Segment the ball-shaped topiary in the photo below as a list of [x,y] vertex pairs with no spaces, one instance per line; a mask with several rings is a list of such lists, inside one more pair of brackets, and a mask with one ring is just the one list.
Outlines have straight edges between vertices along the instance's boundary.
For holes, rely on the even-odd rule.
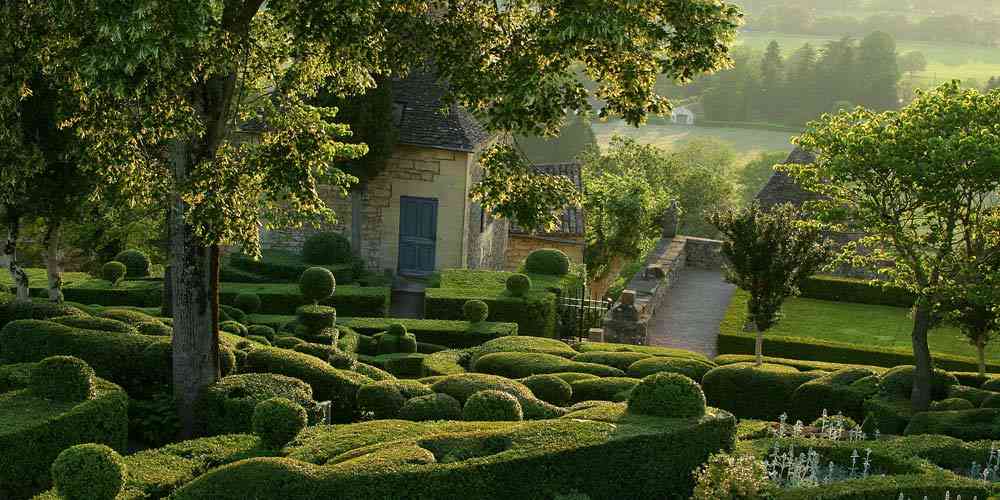
[[371,414],[376,419],[391,419],[396,418],[407,399],[394,381],[388,380],[363,385],[359,388],[357,394],[357,406],[360,411]]
[[483,300],[474,299],[465,302],[463,306],[463,313],[466,320],[472,323],[477,323],[487,320],[489,310],[488,306]]
[[566,254],[560,250],[556,249],[539,249],[530,253],[526,259],[524,268],[526,272],[531,273],[562,276],[567,274],[570,269],[570,260]]
[[537,398],[557,406],[564,406],[570,402],[572,398],[572,387],[569,383],[554,375],[546,374],[529,376],[521,380],[532,392]]
[[150,261],[147,255],[141,251],[133,249],[128,249],[114,256],[113,261],[117,261],[122,263],[127,267],[126,275],[133,278],[140,278],[149,276],[150,270]]
[[247,327],[248,332],[247,337],[256,336],[263,337],[269,340],[273,340],[275,336],[275,331],[272,327],[265,325],[261,325],[257,324],[255,325],[251,325]]
[[473,394],[467,399],[462,412],[463,419],[469,421],[518,421],[523,420],[523,410],[517,398],[505,392],[497,390],[483,390]]
[[462,416],[462,407],[460,402],[452,396],[441,393],[435,393],[427,395],[415,397],[408,400],[399,411],[398,418],[413,421],[448,420],[459,420]]
[[110,282],[115,287],[127,274],[127,268],[124,263],[117,261],[110,261],[101,266],[101,275],[103,279]]
[[308,424],[308,415],[305,409],[297,403],[286,398],[277,397],[260,402],[255,406],[252,421],[253,430],[254,434],[261,438],[263,444],[272,449],[280,449],[296,437],[301,430]]
[[675,373],[661,372],[644,378],[632,391],[628,399],[628,407],[630,412],[665,417],[700,417],[705,414],[706,406],[706,401],[704,393],[699,385],[688,377]]
[[514,274],[506,279],[506,288],[512,296],[521,297],[525,295],[531,288],[532,284],[530,279],[527,275],[521,274]]
[[261,304],[261,299],[256,293],[248,292],[244,292],[237,295],[234,300],[234,306],[247,314],[254,314],[260,310]]
[[348,239],[339,233],[327,232],[323,232],[311,236],[305,241],[302,251],[302,257],[305,263],[323,265],[347,263],[352,261],[351,243]]
[[332,272],[326,268],[320,267],[312,267],[305,270],[300,277],[299,282],[300,291],[305,299],[315,304],[330,297],[334,294],[336,286],[336,281]]
[[51,473],[55,488],[66,500],[114,500],[123,489],[126,472],[126,466],[121,456],[108,446],[90,443],[76,445],[62,451],[51,465]]
[[56,401],[73,402],[86,400],[93,397],[95,390],[95,375],[93,369],[85,362],[78,358],[70,356],[53,356],[44,359],[33,367],[30,372],[29,387],[32,393],[38,397]]

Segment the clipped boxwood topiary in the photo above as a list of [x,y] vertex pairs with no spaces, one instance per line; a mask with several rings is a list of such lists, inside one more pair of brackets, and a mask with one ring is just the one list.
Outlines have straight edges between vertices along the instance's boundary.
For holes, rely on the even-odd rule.
[[123,322],[136,328],[140,324],[150,322],[159,322],[156,318],[145,313],[129,309],[107,309],[99,314],[99,317],[112,319]]
[[330,297],[334,294],[336,287],[336,281],[332,272],[326,268],[320,267],[312,267],[305,270],[300,277],[299,282],[299,288],[302,295],[306,300],[315,304]]
[[171,327],[159,322],[150,322],[148,323],[142,323],[137,326],[136,329],[141,334],[153,336],[170,336],[174,333]]
[[273,398],[280,397],[295,402],[307,410],[309,421],[316,423],[321,415],[321,411],[313,398],[313,392],[310,386],[297,378],[269,373],[250,373],[226,376],[201,390],[196,406],[198,420],[204,424],[206,435],[249,433],[252,429],[252,420],[257,404]]
[[226,316],[228,316],[228,320],[231,320],[242,323],[246,321],[247,314],[239,308],[223,304],[220,304],[220,317],[222,312]]
[[466,303],[463,306],[463,312],[465,319],[471,323],[478,323],[486,320],[489,311],[488,306],[484,301],[475,299],[464,302]]
[[539,249],[530,253],[526,259],[524,268],[526,272],[530,273],[561,276],[567,274],[570,269],[570,260],[566,254],[560,250],[548,248],[546,249]]
[[629,411],[634,413],[651,415],[671,418],[698,417],[704,416],[706,408],[706,401],[704,393],[699,385],[689,377],[674,373],[658,373],[646,377],[632,390],[628,402]]
[[273,343],[274,346],[286,349],[293,349],[296,345],[307,343],[304,340],[296,337],[286,336],[276,337]]
[[473,394],[467,399],[462,412],[463,419],[469,421],[518,421],[523,420],[523,411],[517,398],[505,392],[497,390],[483,390]]
[[459,420],[462,416],[462,406],[457,399],[447,394],[435,393],[427,395],[415,397],[406,401],[398,413],[398,418],[405,420],[416,421],[445,420]]
[[931,411],[942,411],[965,410],[975,409],[972,403],[964,399],[956,398],[947,398],[942,400],[932,402],[930,408]]
[[219,330],[227,332],[236,335],[240,336],[245,337],[248,333],[247,327],[238,322],[233,320],[223,321],[219,324]]
[[409,353],[417,353],[417,341],[415,336],[408,333],[404,325],[396,323],[397,324],[391,324],[386,332],[375,336],[376,342],[376,350],[377,354]]
[[247,332],[248,338],[251,336],[257,336],[265,338],[272,341],[275,337],[275,331],[272,327],[265,325],[249,325],[247,328]]
[[126,265],[124,263],[117,261],[109,261],[102,266],[101,271],[101,277],[105,280],[110,282],[112,286],[116,286],[126,275],[127,271]]
[[448,394],[463,404],[473,393],[485,390],[499,390],[510,394],[520,401],[525,419],[539,419],[554,418],[564,414],[566,410],[543,401],[535,396],[528,387],[517,381],[497,376],[475,373],[466,373],[446,376],[435,382],[430,388],[436,392]]
[[122,263],[127,267],[126,276],[133,278],[140,278],[149,276],[150,272],[150,261],[147,255],[141,251],[133,249],[128,249],[114,256],[113,261],[117,261]]
[[303,261],[309,264],[317,264],[322,265],[339,264],[351,262],[352,258],[351,244],[349,240],[341,234],[332,232],[322,232],[313,235],[306,239],[302,251],[302,255]]
[[56,490],[67,500],[114,500],[123,490],[126,473],[126,466],[121,456],[111,448],[104,445],[91,443],[72,446],[61,452],[52,464],[51,473]]
[[55,401],[72,402],[87,400],[94,396],[95,386],[95,375],[93,369],[85,362],[78,358],[70,356],[54,356],[43,359],[31,369],[29,387],[32,393],[38,397]]
[[582,379],[571,382],[572,392],[572,402],[579,402],[593,400],[620,402],[627,400],[632,390],[641,380],[629,377],[604,377],[606,378]]
[[247,335],[247,339],[257,342],[266,346],[270,346],[272,345],[269,339],[263,336],[255,335]]
[[996,392],[1000,392],[1000,377],[994,377],[989,379],[982,383],[980,387],[982,389]]
[[651,357],[649,354],[634,352],[587,351],[583,352],[573,357],[573,361],[602,364],[614,367],[626,372],[632,364],[640,360]]
[[515,297],[523,297],[531,289],[532,285],[530,278],[524,274],[514,274],[506,279],[506,288],[511,295]]
[[299,404],[286,398],[276,397],[259,403],[255,406],[252,419],[253,433],[259,437],[264,445],[272,449],[280,449],[297,436],[306,426],[308,422],[308,416],[306,410]]
[[392,419],[397,418],[404,404],[410,399],[421,396],[425,396],[433,393],[430,388],[420,382],[409,380],[384,380],[362,386],[358,391],[357,398],[359,410],[370,413],[376,419]]
[[642,378],[659,372],[678,373],[687,376],[697,381],[701,381],[705,374],[712,369],[717,367],[714,363],[709,363],[694,359],[666,357],[652,357],[640,360],[634,363],[627,368],[627,373],[629,377]]
[[333,307],[318,305],[304,305],[296,308],[296,315],[300,324],[305,327],[307,332],[311,334],[316,333],[326,328],[331,328],[336,324],[337,310]]
[[532,392],[535,396],[542,400],[557,406],[565,406],[572,400],[572,388],[570,384],[558,376],[546,374],[530,376],[521,380]]
[[[910,398],[912,390],[915,369],[914,365],[902,365],[891,369],[883,374],[880,385],[883,395]],[[950,386],[959,385],[957,379],[949,373],[940,369],[934,369],[932,373],[931,388],[931,400],[939,400],[947,397]]]
[[61,317],[51,318],[49,321],[80,329],[98,331],[128,333],[138,333],[136,328],[123,322],[113,319],[88,316],[63,316]]
[[254,314],[260,310],[261,304],[261,299],[256,293],[248,292],[242,292],[237,295],[234,300],[234,306],[247,314]]
[[788,403],[797,388],[808,381],[818,378],[823,374],[801,372],[792,367],[766,363],[758,367],[751,363],[735,363],[715,368],[706,373],[702,380],[702,387],[709,404],[714,407],[728,411],[740,418],[771,420],[777,420],[781,414],[788,410]]

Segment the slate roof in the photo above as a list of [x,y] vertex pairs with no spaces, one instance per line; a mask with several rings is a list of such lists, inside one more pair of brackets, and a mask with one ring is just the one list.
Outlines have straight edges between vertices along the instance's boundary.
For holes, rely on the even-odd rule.
[[[774,172],[756,197],[762,207],[767,208],[784,203],[791,203],[796,206],[801,206],[804,202],[819,199],[820,196],[816,193],[808,191],[800,186],[787,174],[783,172]],[[815,155],[800,148],[796,147],[783,163],[808,164],[814,163],[816,159]]]
[[431,72],[415,70],[406,78],[393,81],[393,102],[402,107],[400,120],[398,142],[402,144],[428,147],[461,152],[472,152],[492,137],[473,116],[457,105],[452,105],[445,114],[440,111],[444,108],[443,99],[447,90],[447,84],[438,80]]
[[[535,236],[551,236],[556,237],[560,236],[581,237],[585,235],[585,218],[582,208],[576,207],[568,207],[563,214],[560,228],[552,232],[536,233]],[[567,177],[576,187],[579,191],[583,190],[582,174],[581,165],[576,162],[566,162],[564,163],[538,164],[533,166],[534,171],[540,175],[559,175]],[[513,223],[510,230],[511,234],[528,235],[528,231]]]

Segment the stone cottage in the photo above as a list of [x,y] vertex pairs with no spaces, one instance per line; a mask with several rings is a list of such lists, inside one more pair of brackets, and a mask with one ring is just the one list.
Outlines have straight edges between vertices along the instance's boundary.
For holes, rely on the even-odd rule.
[[[569,206],[563,213],[560,227],[551,232],[531,233],[515,224],[511,226],[505,266],[507,270],[517,270],[531,251],[543,248],[554,248],[564,251],[573,263],[583,263],[585,243],[585,222],[583,209]],[[562,175],[568,179],[582,192],[582,181],[581,164],[574,162],[533,165],[536,175]]]
[[[479,154],[495,140],[469,113],[457,106],[451,106],[443,114],[446,87],[430,73],[413,73],[407,78],[393,83],[394,117],[398,125],[398,142],[383,171],[344,199],[332,189],[325,189],[322,194],[325,200],[337,213],[338,221],[335,226],[321,229],[341,232],[350,239],[355,250],[371,270],[418,276],[447,268],[480,268],[501,269],[505,265],[509,224],[504,220],[493,218],[469,198],[470,188],[483,176],[478,162]],[[300,250],[305,239],[314,229],[299,230],[272,230],[261,233],[264,249]]]

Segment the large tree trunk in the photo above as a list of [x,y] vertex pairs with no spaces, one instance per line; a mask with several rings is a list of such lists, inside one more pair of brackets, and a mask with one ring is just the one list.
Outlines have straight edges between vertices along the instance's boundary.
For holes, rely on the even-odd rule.
[[920,300],[915,307],[913,328],[911,336],[912,345],[915,361],[915,370],[911,396],[911,405],[914,411],[925,411],[929,408],[931,400],[932,360],[928,342],[928,335],[931,325],[931,310],[924,300]]
[[[194,228],[185,222],[186,204],[174,195],[171,225],[171,286],[173,293],[173,372],[174,394],[180,420],[182,437],[192,437],[198,433],[194,411],[195,402],[202,388],[216,381],[220,377],[219,368],[218,344],[213,334],[213,315],[211,299],[211,247],[205,244],[194,233]],[[177,143],[172,156],[175,185],[182,185],[188,173],[190,157],[187,143]]]
[[61,239],[61,221],[49,221],[47,231],[45,238],[47,279],[48,283],[48,296],[51,302],[62,303],[64,299],[62,289],[62,262],[64,251]]
[[616,256],[611,259],[604,273],[596,277],[594,281],[590,284],[591,300],[603,300],[611,285],[618,276],[624,266],[624,262],[621,258]]
[[19,225],[20,219],[19,215],[10,213],[10,207],[6,215],[7,229],[7,237],[2,248],[0,248],[0,264],[7,268],[15,285],[17,298],[20,300],[29,300],[29,282],[27,274],[17,261],[16,251],[19,234]]

